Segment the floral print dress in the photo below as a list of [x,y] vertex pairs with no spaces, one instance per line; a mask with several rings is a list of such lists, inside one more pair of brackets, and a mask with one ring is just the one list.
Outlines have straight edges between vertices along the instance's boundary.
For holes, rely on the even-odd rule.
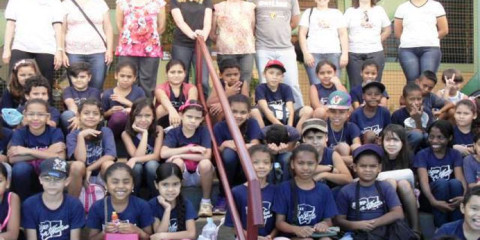
[[117,7],[120,7],[124,12],[123,31],[119,36],[118,46],[116,50],[116,56],[123,56],[146,57],[162,57],[162,50],[160,40],[160,36],[157,30],[158,28],[158,22],[157,18],[160,11],[166,4],[164,0],[151,0],[142,6],[134,6],[131,0],[117,0]]

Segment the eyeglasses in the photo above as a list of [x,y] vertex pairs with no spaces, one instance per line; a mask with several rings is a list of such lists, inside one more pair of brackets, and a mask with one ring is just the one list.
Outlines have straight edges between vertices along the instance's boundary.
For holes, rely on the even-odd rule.
[[369,18],[368,13],[367,11],[362,12],[364,13],[364,20],[365,22],[369,22]]
[[64,180],[64,178],[60,178],[51,176],[44,176],[40,177],[42,181],[49,183],[58,183],[63,180]]
[[32,118],[36,116],[42,118],[46,117],[50,114],[49,113],[33,112],[28,112],[24,114],[26,115],[26,116],[30,118]]

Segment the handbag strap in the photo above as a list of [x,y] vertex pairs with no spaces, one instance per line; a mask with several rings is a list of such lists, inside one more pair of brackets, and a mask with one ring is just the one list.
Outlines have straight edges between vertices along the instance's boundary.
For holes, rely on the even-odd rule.
[[388,212],[388,208],[386,203],[385,198],[383,194],[382,189],[380,185],[380,182],[379,181],[375,181],[375,186],[379,195],[379,198],[382,203],[383,207],[383,208],[386,214]]
[[104,216],[105,218],[104,221],[106,227],[108,220],[108,215],[107,210],[108,212],[107,207],[108,209],[107,204],[107,196],[105,196],[104,199]]
[[293,219],[293,225],[298,225],[298,208],[297,187],[294,179],[293,177],[290,181],[291,189],[291,194],[293,205],[292,209],[293,211],[292,221]]
[[105,47],[107,48],[107,44],[105,40],[97,28],[91,20],[86,14],[80,6],[76,1],[77,0],[71,0],[76,6],[80,11],[84,17],[88,22],[94,29],[100,37],[102,41],[103,42]]
[[[310,11],[308,19],[308,23],[310,26],[310,21],[313,10],[313,8],[310,8]],[[306,34],[306,40],[308,38],[310,27],[309,27]]]

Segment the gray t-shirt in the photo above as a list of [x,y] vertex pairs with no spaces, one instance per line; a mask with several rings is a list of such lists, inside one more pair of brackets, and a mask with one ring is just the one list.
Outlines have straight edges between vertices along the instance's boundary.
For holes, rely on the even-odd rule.
[[292,30],[290,26],[291,17],[300,14],[299,5],[297,0],[252,0],[256,5],[256,25],[255,29],[256,41],[256,49],[263,50],[284,49],[293,47],[291,41],[291,32]]

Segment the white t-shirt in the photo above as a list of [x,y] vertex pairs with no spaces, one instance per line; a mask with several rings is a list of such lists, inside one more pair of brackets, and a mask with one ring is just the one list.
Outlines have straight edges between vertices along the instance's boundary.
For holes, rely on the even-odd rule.
[[63,19],[63,12],[61,6],[60,0],[9,0],[5,12],[5,19],[15,21],[15,32],[12,49],[33,53],[55,54],[56,50],[56,45],[55,34],[53,26],[54,23],[62,23]]
[[307,45],[310,53],[341,53],[341,49],[338,28],[346,28],[346,23],[342,13],[337,9],[318,10],[317,8],[313,8],[313,11],[310,17],[310,21],[309,23],[310,8],[303,12],[299,25],[304,27],[308,27],[308,32]]
[[347,9],[344,16],[347,24],[349,35],[349,52],[356,53],[370,53],[382,51],[383,47],[381,41],[381,33],[383,28],[391,26],[391,22],[382,6],[375,6],[366,11],[359,8],[351,8]]
[[409,1],[402,4],[398,7],[395,13],[395,18],[403,20],[403,30],[400,41],[400,48],[429,47],[440,47],[440,41],[438,37],[437,24],[437,18],[447,15],[443,7],[438,1],[428,0],[424,5],[418,7],[414,5]]

